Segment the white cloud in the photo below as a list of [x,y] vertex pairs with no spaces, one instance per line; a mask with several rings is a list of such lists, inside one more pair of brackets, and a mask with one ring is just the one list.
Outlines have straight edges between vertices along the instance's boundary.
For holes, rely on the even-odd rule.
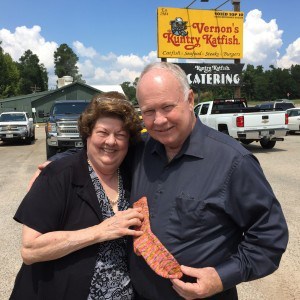
[[272,64],[275,65],[279,56],[279,50],[283,43],[281,38],[283,31],[279,29],[274,18],[268,23],[262,19],[262,12],[256,9],[247,13],[246,19],[244,25],[244,54],[243,63],[248,64],[258,65],[262,65],[267,68]]
[[137,76],[138,77],[140,74],[140,72],[127,69],[128,68],[123,68],[123,69],[118,72],[119,71],[110,71],[109,73],[110,77],[113,81],[121,83],[126,81],[133,82]]
[[77,65],[79,69],[81,74],[82,74],[83,78],[86,78],[93,77],[95,71],[95,67],[93,63],[90,59],[86,59],[88,60],[84,60],[81,64],[80,60],[77,64]]
[[151,51],[147,56],[143,56],[143,61],[147,64],[152,63],[150,62],[154,62],[158,60],[157,55],[157,51]]
[[[87,84],[95,85],[104,84],[120,84],[126,81],[133,82],[140,74],[145,65],[158,59],[156,53],[156,51],[152,51],[147,55],[140,57],[134,54],[126,55],[122,55],[118,56],[111,52],[106,55],[101,54],[96,52],[93,58],[82,60],[80,53],[76,50],[80,60],[78,64],[79,71],[82,75]],[[81,43],[82,50],[87,48]]]
[[142,68],[144,66],[144,62],[142,58],[141,58],[136,55],[131,54],[129,55],[120,55],[117,59],[116,63],[121,66],[134,68],[134,69],[138,68]]
[[100,68],[96,68],[94,72],[94,76],[90,79],[94,84],[98,83],[98,84],[102,82],[108,76],[105,70],[99,67]]
[[289,45],[284,56],[278,60],[278,67],[283,68],[288,68],[292,65],[300,64],[300,38],[299,38],[293,42],[293,43]]
[[106,61],[110,62],[108,61],[113,61],[117,59],[117,57],[114,53],[110,52],[106,55],[100,55],[99,53],[99,59],[102,61]]
[[77,41],[73,42],[74,51],[78,52],[78,53],[81,57],[85,57],[92,58],[96,56],[97,54],[97,53],[94,48],[90,47],[85,47],[81,42]]
[[10,54],[12,58],[16,61],[23,55],[25,51],[29,49],[35,54],[39,57],[40,62],[44,64],[47,69],[53,70],[54,66],[54,51],[57,49],[58,45],[56,42],[45,41],[44,37],[41,36],[41,27],[36,25],[31,28],[27,28],[26,26],[17,27],[14,33],[6,29],[0,29],[0,39],[2,42],[2,47],[4,51]]
[[105,69],[100,67],[96,67],[98,68],[94,68],[94,70],[92,74],[93,75],[88,77],[83,75],[85,74],[83,72],[82,74],[84,79],[86,80],[87,84],[93,85],[106,84],[120,84],[126,81],[133,82],[138,75],[139,77],[140,71],[136,71],[128,69],[129,68],[124,68],[120,70]]

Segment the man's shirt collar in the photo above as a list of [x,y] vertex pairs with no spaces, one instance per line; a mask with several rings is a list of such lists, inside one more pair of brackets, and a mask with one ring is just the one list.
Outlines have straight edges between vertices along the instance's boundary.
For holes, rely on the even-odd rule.
[[[203,143],[203,142],[205,138],[205,128],[199,119],[198,117],[195,124],[195,125],[191,133],[187,138],[178,154],[174,158],[178,158],[182,156],[182,155],[193,156],[200,159],[204,158]],[[156,153],[161,157],[166,159],[166,154],[164,145],[150,137],[149,138],[149,149],[152,154]]]

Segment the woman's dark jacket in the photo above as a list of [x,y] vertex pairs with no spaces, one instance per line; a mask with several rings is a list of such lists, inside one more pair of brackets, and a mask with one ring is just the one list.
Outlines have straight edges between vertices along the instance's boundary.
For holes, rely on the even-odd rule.
[[[84,148],[81,152],[52,163],[43,170],[28,193],[23,200],[14,217],[15,220],[41,233],[63,230],[78,230],[99,224],[102,220],[99,204],[88,169],[86,152]],[[16,278],[15,285],[10,299],[23,299],[64,300],[69,299],[76,300],[87,299],[91,280],[95,265],[99,244],[95,244],[72,253],[59,259],[27,265],[23,264]],[[124,187],[127,192],[130,185],[130,181],[128,176],[121,167]]]

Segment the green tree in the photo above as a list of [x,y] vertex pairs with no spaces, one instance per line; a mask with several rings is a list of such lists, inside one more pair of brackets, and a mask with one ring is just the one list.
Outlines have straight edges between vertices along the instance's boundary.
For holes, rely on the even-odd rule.
[[255,76],[254,81],[254,85],[255,99],[253,100],[258,100],[262,99],[266,100],[270,100],[271,98],[272,90],[271,92],[270,85],[269,76],[266,76],[266,74],[264,71],[263,66],[260,65],[256,67],[254,74]]
[[139,78],[140,77],[136,77],[133,83],[132,84],[135,88],[136,89]]
[[72,76],[74,81],[77,81],[84,82],[82,79],[82,75],[80,74],[79,73],[77,65],[79,59],[78,57],[70,47],[66,44],[61,44],[54,53],[54,55],[55,75],[57,75],[59,79],[60,78],[64,76]]
[[31,93],[35,91],[44,91],[48,89],[48,76],[47,71],[43,64],[39,64],[39,57],[30,50],[26,50],[19,60],[18,66],[20,74],[19,89],[21,94],[27,94]]
[[124,92],[127,97],[133,104],[133,105],[137,105],[136,92],[136,88],[137,78],[133,84],[127,81],[122,83],[121,86]]
[[1,46],[1,41],[0,43],[0,94],[0,98],[5,98],[13,96],[18,95],[18,90],[19,72],[16,64],[8,53],[4,53],[4,52]]
[[242,76],[242,86],[241,91],[242,93],[246,98],[249,101],[253,100],[255,97],[254,78],[255,80],[255,69],[253,65],[247,65],[245,71],[243,71]]
[[242,95],[246,97],[248,101],[255,100],[261,100],[270,99],[270,95],[269,78],[264,71],[263,67],[261,65],[256,67],[256,68],[252,65],[247,65],[245,70],[242,75],[242,90],[241,88]]
[[290,73],[290,70],[288,69],[275,68],[272,64],[267,72],[266,70],[266,74],[269,78],[270,86],[269,84],[270,93],[271,91],[270,99],[274,99],[272,100],[283,98],[287,98],[287,92],[292,90],[293,88],[293,80]]
[[294,99],[299,99],[300,97],[300,65],[292,65],[290,69],[290,72],[292,80],[292,85],[290,90],[288,91],[290,95],[289,97],[291,97]]

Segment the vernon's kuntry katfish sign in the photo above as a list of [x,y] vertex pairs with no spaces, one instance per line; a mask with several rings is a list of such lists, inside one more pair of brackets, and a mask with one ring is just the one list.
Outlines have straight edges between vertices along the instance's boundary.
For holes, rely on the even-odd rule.
[[243,55],[243,30],[244,12],[229,11],[203,10],[184,9],[164,7],[158,7],[157,12],[158,57],[163,58],[193,58],[216,59],[241,59]]

